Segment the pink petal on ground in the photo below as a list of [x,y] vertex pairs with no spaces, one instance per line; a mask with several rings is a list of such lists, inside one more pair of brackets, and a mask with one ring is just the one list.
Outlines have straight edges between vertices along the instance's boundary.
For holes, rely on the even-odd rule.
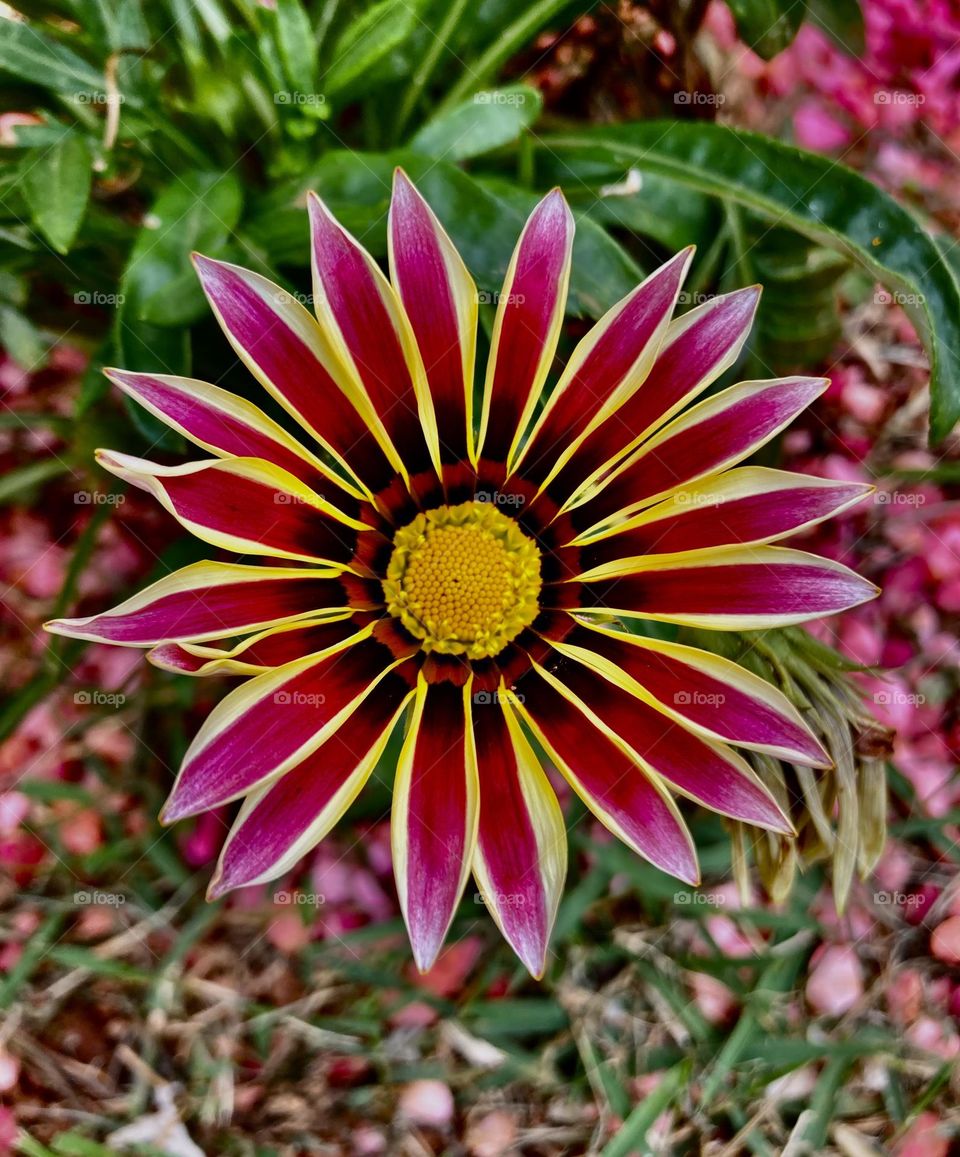
[[950,964],[960,964],[960,915],[954,915],[939,924],[933,932],[930,945],[933,956],[940,960]]
[[412,1082],[406,1086],[400,1096],[398,1104],[398,1115],[409,1122],[422,1126],[440,1129],[445,1129],[452,1123],[455,1107],[453,1095],[448,1085],[441,1081],[424,1079]]
[[824,1015],[837,1016],[849,1011],[862,997],[864,989],[862,966],[853,948],[846,945],[829,945],[813,955],[814,964],[806,986],[807,1001],[816,1012]]
[[932,1110],[920,1114],[907,1131],[894,1151],[895,1157],[947,1157],[950,1150],[947,1131],[941,1124],[939,1117]]

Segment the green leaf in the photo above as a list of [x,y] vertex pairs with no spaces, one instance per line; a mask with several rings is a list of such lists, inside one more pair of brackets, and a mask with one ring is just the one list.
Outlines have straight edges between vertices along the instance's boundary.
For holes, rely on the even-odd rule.
[[0,307],[0,343],[18,365],[25,370],[34,371],[41,368],[49,351],[49,347],[31,321],[19,310],[9,306]]
[[299,0],[277,0],[276,12],[277,30],[277,44],[285,75],[289,84],[300,94],[313,95],[316,82],[317,66],[317,45],[310,19]]
[[104,76],[70,49],[53,40],[29,23],[0,18],[3,32],[0,36],[0,72],[6,72],[28,82],[65,94],[88,96],[104,92]]
[[898,298],[918,328],[932,362],[932,440],[944,440],[960,417],[960,290],[956,276],[936,244],[912,214],[862,176],[830,160],[757,135],[718,125],[651,121],[643,123],[575,129],[544,136],[539,147],[563,162],[568,156],[585,154],[619,164],[622,173],[637,168],[669,177],[686,187],[729,200],[773,223],[790,228],[857,261],[877,279],[898,291]]
[[800,0],[728,0],[728,5],[734,17],[740,38],[764,59],[769,59],[788,47],[795,37],[805,14],[805,4]]
[[429,120],[411,140],[409,146],[415,152],[453,162],[480,155],[516,140],[524,130],[536,121],[542,108],[542,97],[538,91],[525,84],[476,93],[472,98]]
[[807,0],[807,19],[835,41],[838,46],[846,52],[854,56],[861,56],[865,50],[865,30],[862,12],[857,0]]
[[324,75],[324,87],[327,94],[335,94],[349,87],[362,78],[367,84],[375,73],[376,66],[409,37],[417,25],[419,4],[404,0],[381,0],[351,22],[337,40],[330,53],[330,65]]
[[52,478],[60,476],[69,472],[69,467],[59,459],[50,458],[26,464],[7,472],[0,481],[0,506],[16,500],[20,501]]
[[177,326],[190,324],[206,314],[206,303],[190,260],[190,253],[195,250],[211,255],[222,253],[240,216],[243,200],[242,189],[237,175],[193,172],[178,178],[159,195],[145,221],[147,225],[140,233],[123,279],[123,291],[127,299],[128,315],[157,326]]
[[84,138],[75,133],[65,133],[55,144],[41,151],[32,150],[23,158],[21,170],[21,187],[35,225],[58,253],[66,254],[72,247],[88,204],[92,181],[92,156]]

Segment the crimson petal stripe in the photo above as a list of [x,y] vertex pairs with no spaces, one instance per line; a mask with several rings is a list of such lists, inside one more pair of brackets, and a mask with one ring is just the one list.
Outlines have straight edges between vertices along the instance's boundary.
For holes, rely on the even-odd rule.
[[346,725],[329,736],[320,748],[275,782],[248,795],[224,846],[207,895],[212,900],[235,888],[264,882],[284,874],[331,831],[364,786],[382,756],[393,731],[413,692],[398,671],[388,674],[375,693],[362,700]]
[[656,707],[663,713],[704,737],[773,755],[792,762],[819,767],[831,767],[831,759],[788,699],[767,681],[726,658],[687,645],[652,639],[595,625],[578,625],[563,641],[552,644],[559,653],[586,665],[611,683]]
[[266,390],[332,454],[350,477],[357,477],[368,493],[377,492],[392,480],[400,463],[369,400],[338,359],[315,319],[293,295],[262,276],[241,267],[194,254],[194,263],[206,296],[226,336],[239,358]]
[[609,473],[639,443],[691,401],[735,363],[748,335],[760,296],[760,287],[750,287],[707,301],[672,322],[657,358],[641,388],[634,392],[620,408],[586,438],[548,488],[550,495],[559,505],[590,487]]
[[875,490],[872,485],[847,483],[758,467],[745,467],[701,481],[672,494],[668,499],[623,522],[614,519],[609,530],[596,536],[584,535],[577,538],[583,577],[607,577],[632,571],[638,559],[657,553],[670,554],[728,546],[766,543],[802,531],[847,509]]
[[165,576],[109,611],[83,618],[53,620],[44,626],[50,632],[76,638],[127,646],[151,646],[170,640],[198,642],[253,631],[267,626],[313,615],[323,606],[344,607],[345,593],[334,571],[282,568],[205,561],[193,564]]
[[343,229],[317,195],[310,192],[308,202],[311,231],[315,310],[318,322],[344,365],[348,366],[370,400],[400,457],[401,470],[413,474],[440,467],[436,418],[421,356],[412,330],[393,289],[369,253]]
[[279,777],[315,751],[340,726],[362,700],[388,672],[401,662],[386,645],[370,637],[372,628],[368,626],[326,652],[299,659],[250,680],[227,695],[211,713],[189,747],[170,796],[160,817],[165,824],[219,806]]
[[807,553],[769,545],[752,548],[721,548],[704,553],[652,556],[638,564],[632,575],[582,584],[585,602],[577,614],[610,614],[724,630],[747,630],[794,624],[846,610],[876,597],[879,589],[841,564]]
[[477,454],[512,466],[522,436],[540,395],[554,357],[562,324],[569,282],[575,221],[559,188],[544,197],[529,216],[514,251],[498,301],[483,396]]
[[264,459],[286,470],[315,490],[323,490],[332,484],[361,499],[364,493],[338,476],[252,403],[214,385],[194,379],[160,374],[135,373],[116,369],[104,369],[105,376],[125,393],[155,416],[206,450],[225,457],[254,457]]
[[435,410],[442,461],[456,462],[471,457],[475,463],[473,440],[473,384],[476,347],[478,304],[476,287],[459,254],[433,212],[402,170],[396,169],[389,218],[389,257],[393,283],[416,339],[420,351]]
[[477,758],[481,780],[480,813],[473,868],[479,891],[507,941],[534,977],[539,978],[545,970],[547,948],[566,874],[567,854],[566,830],[557,799],[507,700],[508,694],[503,688],[494,696],[476,697],[473,719]]
[[114,451],[97,450],[97,461],[104,469],[151,494],[195,536],[212,545],[238,553],[345,566],[355,555],[358,533],[376,533],[367,525],[347,516],[286,471],[258,458],[209,459],[170,468]]
[[479,782],[470,715],[471,680],[460,688],[451,683],[428,684],[421,675],[407,735],[400,757],[393,793],[391,835],[394,871],[398,893],[417,967],[423,972],[431,967],[443,943],[469,875],[478,822]]
[[641,446],[590,493],[570,504],[578,508],[573,517],[578,529],[597,529],[615,519],[622,519],[678,489],[740,462],[787,426],[830,385],[827,379],[797,377],[740,383],[701,402],[668,424]]
[[584,714],[579,703],[559,690],[537,669],[522,680],[517,707],[555,764],[587,806],[615,835],[656,867],[693,885],[699,883],[700,876],[694,843],[676,805],[655,773],[625,752]]
[[780,809],[773,796],[743,759],[725,746],[700,738],[656,709],[598,678],[595,673],[580,664],[561,664],[556,672],[538,668],[552,686],[573,702],[625,752],[640,762],[644,768],[692,799],[722,814],[785,834],[794,834],[792,826]]
[[652,273],[642,284],[610,309],[579,342],[514,465],[527,480],[544,487],[561,470],[583,440],[631,397],[642,385],[655,362],[693,254],[691,246]]

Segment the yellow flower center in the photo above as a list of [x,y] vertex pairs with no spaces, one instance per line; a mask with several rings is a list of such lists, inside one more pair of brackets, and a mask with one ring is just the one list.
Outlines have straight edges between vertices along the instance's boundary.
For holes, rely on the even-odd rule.
[[394,549],[383,585],[387,607],[422,644],[424,650],[464,654],[473,660],[495,655],[538,616],[541,584],[539,549],[514,521],[489,504],[470,501],[454,506],[442,506],[420,514],[394,536]]

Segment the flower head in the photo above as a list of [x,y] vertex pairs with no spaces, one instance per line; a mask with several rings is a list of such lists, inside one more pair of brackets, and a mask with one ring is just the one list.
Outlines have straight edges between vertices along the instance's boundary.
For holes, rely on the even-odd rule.
[[854,504],[869,488],[737,464],[785,427],[827,384],[805,377],[745,382],[695,401],[737,358],[759,299],[756,287],[717,297],[671,321],[691,252],[680,253],[612,308],[575,348],[552,390],[546,391],[564,314],[575,222],[559,190],[543,198],[524,226],[497,301],[487,370],[474,386],[479,294],[451,241],[409,179],[397,173],[389,222],[390,279],[315,197],[310,200],[315,314],[258,273],[198,256],[196,264],[206,295],[238,357],[295,422],[281,425],[249,402],[205,382],[159,374],[107,371],[118,387],[212,455],[174,468],[107,451],[99,456],[106,469],[147,490],[201,540],[261,562],[202,562],[168,575],[110,612],[47,625],[70,636],[147,648],[154,664],[183,674],[248,676],[214,710],[190,746],[163,814],[169,822],[244,798],[211,886],[214,895],[284,873],[332,828],[376,769],[394,731],[403,734],[393,795],[392,826],[396,881],[417,964],[428,968],[441,946],[470,873],[505,936],[533,974],[541,974],[566,870],[566,829],[541,758],[558,770],[605,825],[650,862],[692,884],[700,879],[695,850],[674,798],[677,792],[738,821],[787,834],[793,829],[772,794],[735,747],[815,767],[830,761],[794,707],[765,680],[717,654],[639,633],[645,621],[732,631],[777,626],[837,612],[872,597],[874,587],[837,563],[770,544]]

